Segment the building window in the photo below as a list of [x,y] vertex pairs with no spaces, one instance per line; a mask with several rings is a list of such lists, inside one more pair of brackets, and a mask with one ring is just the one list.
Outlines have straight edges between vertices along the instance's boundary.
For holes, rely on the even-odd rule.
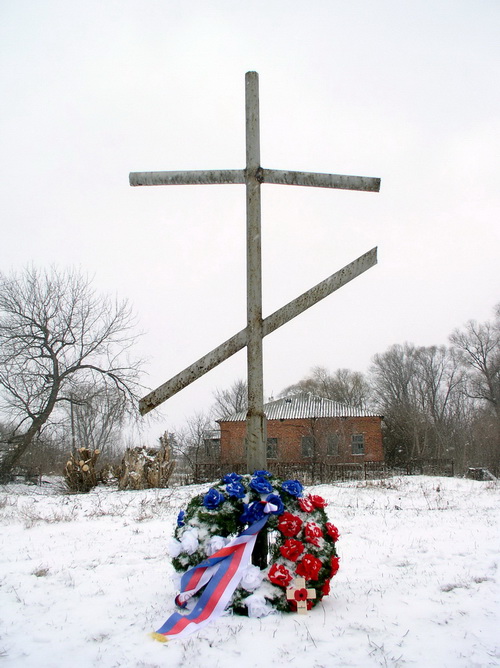
[[329,434],[327,442],[327,455],[332,456],[339,457],[339,434]]
[[302,457],[307,458],[313,456],[314,444],[314,440],[312,436],[302,436],[301,445]]
[[352,434],[351,439],[352,455],[364,455],[365,450],[364,449],[364,434]]
[[268,438],[267,441],[267,458],[270,459],[277,459],[278,457],[278,439],[276,438]]
[[205,457],[209,459],[215,459],[219,457],[220,453],[220,438],[210,437],[212,438],[204,438],[204,445]]

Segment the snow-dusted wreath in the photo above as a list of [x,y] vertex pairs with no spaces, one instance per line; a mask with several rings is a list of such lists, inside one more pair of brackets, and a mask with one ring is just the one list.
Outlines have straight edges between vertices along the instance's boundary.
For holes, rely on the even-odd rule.
[[330,580],[338,572],[339,560],[335,545],[339,535],[337,528],[329,522],[325,512],[326,502],[322,497],[315,495],[304,496],[303,487],[297,480],[280,481],[267,471],[257,471],[252,475],[229,474],[205,493],[192,498],[186,509],[180,512],[171,547],[174,568],[182,574],[225,546],[232,538],[263,517],[266,503],[276,507],[269,515],[264,531],[268,532],[269,556],[267,569],[262,570],[252,565],[248,566],[228,606],[234,613],[254,617],[261,617],[274,610],[288,612],[297,610],[296,599],[288,600],[286,591],[297,576],[306,579],[306,588],[315,590],[315,598],[306,602],[309,610],[330,592]]

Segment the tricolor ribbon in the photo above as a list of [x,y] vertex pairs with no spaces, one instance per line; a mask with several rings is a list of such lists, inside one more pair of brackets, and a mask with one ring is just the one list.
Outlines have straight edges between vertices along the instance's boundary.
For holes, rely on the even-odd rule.
[[205,585],[205,588],[194,608],[189,614],[183,615],[177,612],[173,613],[158,631],[151,635],[158,640],[165,641],[172,637],[180,638],[202,628],[222,614],[241,579],[244,571],[249,564],[258,533],[267,524],[268,514],[278,509],[274,504],[266,503],[264,510],[265,516],[253,524],[222,548],[196,566],[187,571],[181,578],[181,590],[175,601],[181,607],[185,606],[188,600]]

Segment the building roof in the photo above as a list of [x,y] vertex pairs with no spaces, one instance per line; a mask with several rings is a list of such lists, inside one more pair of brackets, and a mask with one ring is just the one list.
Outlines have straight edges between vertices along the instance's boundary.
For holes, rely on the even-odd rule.
[[[378,414],[364,409],[353,408],[335,401],[304,392],[299,394],[290,395],[286,397],[270,402],[264,405],[264,411],[265,415],[268,420],[278,420],[308,418],[341,417],[382,417]],[[246,411],[240,411],[218,421],[219,422],[238,422],[246,420]]]

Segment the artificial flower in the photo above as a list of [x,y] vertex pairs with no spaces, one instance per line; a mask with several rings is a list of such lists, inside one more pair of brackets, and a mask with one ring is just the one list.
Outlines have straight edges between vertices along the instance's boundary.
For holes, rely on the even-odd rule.
[[221,536],[216,535],[211,537],[206,545],[205,551],[207,556],[211,556],[221,549],[225,547],[227,543],[227,540]]
[[214,488],[210,488],[206,495],[204,496],[203,501],[203,505],[208,509],[214,509],[218,507],[224,500],[224,495],[220,492]]
[[297,563],[296,571],[297,575],[304,577],[307,580],[317,580],[319,572],[322,566],[322,562],[313,555],[309,553],[306,553],[299,563]]
[[249,565],[244,571],[239,585],[248,591],[253,591],[260,587],[264,576],[262,571],[258,567],[253,565]]
[[251,479],[250,488],[257,492],[259,494],[270,494],[273,490],[272,484],[264,476],[258,476]]
[[268,575],[268,579],[274,584],[283,587],[287,587],[291,581],[292,581],[293,577],[289,570],[283,565],[274,563],[269,570]]
[[305,541],[319,547],[319,539],[323,537],[323,532],[321,528],[314,522],[310,522],[305,525],[304,532]]
[[282,546],[280,546],[280,551],[283,557],[291,561],[296,562],[301,555],[304,551],[304,545],[299,541],[292,538],[288,538]]
[[252,594],[244,599],[244,602],[247,608],[248,612],[248,617],[253,618],[260,618],[268,615],[273,612],[273,608],[268,604],[264,596],[256,594]]
[[308,497],[299,498],[298,501],[299,506],[301,510],[305,512],[310,513],[314,511],[315,507],[310,498],[310,496],[306,496]]
[[282,483],[282,489],[292,496],[298,497],[302,495],[303,491],[303,488],[300,482],[296,480],[287,480]]
[[173,558],[178,557],[182,550],[182,546],[180,542],[174,538],[171,538],[167,545],[167,551],[169,555],[169,556]]
[[233,483],[240,482],[242,478],[242,476],[233,472],[233,473],[226,474],[223,478],[223,482],[227,484]]
[[239,499],[244,498],[246,494],[246,491],[243,485],[239,482],[231,482],[226,485],[226,493],[231,497],[235,497]]
[[328,505],[327,504],[326,500],[320,496],[316,495],[312,495],[309,497],[315,508],[322,509],[320,508],[324,508]]
[[189,528],[183,532],[180,542],[183,550],[190,555],[194,553],[198,548],[199,544],[198,535],[198,529],[194,528]]
[[327,532],[331,539],[335,542],[339,539],[339,531],[336,526],[328,522],[325,525]]
[[284,535],[288,537],[293,537],[297,535],[301,529],[302,525],[302,521],[299,517],[292,514],[288,512],[284,512],[280,517],[278,524],[278,528],[280,532]]

